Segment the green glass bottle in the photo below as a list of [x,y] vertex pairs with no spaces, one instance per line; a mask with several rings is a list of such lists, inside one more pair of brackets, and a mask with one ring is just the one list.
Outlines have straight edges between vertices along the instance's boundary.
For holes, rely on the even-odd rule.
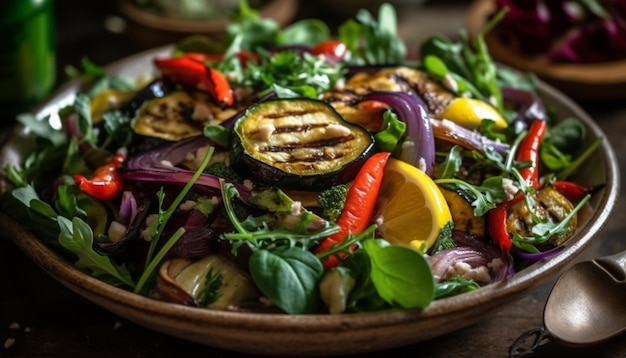
[[56,37],[54,23],[53,4],[52,0],[1,0],[0,5],[0,58],[0,124],[5,124],[14,120],[15,115],[29,110],[49,94],[55,84],[56,76]]

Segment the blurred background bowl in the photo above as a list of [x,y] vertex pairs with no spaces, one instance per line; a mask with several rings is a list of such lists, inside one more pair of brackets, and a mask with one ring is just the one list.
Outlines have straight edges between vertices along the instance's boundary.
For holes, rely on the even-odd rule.
[[[184,0],[163,0],[158,2],[145,0],[144,3],[152,3],[145,6],[140,6],[137,0],[117,0],[117,6],[120,13],[127,22],[127,33],[136,43],[140,48],[147,49],[176,42],[188,36],[196,34],[203,34],[218,40],[223,39],[228,18],[232,12],[225,11],[227,5],[223,4],[222,11],[210,15],[206,13],[204,18],[200,16],[200,11],[194,17],[192,13],[174,12],[174,9],[182,9],[175,4]],[[275,20],[281,27],[291,22],[296,16],[298,9],[298,0],[262,0],[257,1],[248,1],[251,7],[258,11],[263,18],[269,18]],[[234,2],[238,4],[238,0]]]
[[399,16],[403,8],[409,7],[421,6],[429,0],[339,0],[341,1],[333,0],[321,0],[321,5],[331,11],[332,16],[340,19],[351,18],[361,9],[367,10],[375,16],[377,15],[379,7],[384,3],[389,3],[394,6]]

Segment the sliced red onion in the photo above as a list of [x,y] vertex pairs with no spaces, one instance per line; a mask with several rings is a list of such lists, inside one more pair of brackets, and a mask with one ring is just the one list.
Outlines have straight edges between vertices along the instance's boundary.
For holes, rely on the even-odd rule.
[[[514,275],[514,270],[512,261],[509,256],[504,256],[498,248],[468,233],[455,230],[453,233],[453,239],[458,246],[457,247],[443,250],[431,255],[428,259],[435,277],[446,277],[448,270],[458,263],[464,263],[469,265],[473,268],[484,266],[488,267],[490,272],[490,283],[496,282]],[[489,267],[499,258],[503,264],[498,267]]]
[[503,97],[505,103],[517,112],[517,116],[514,121],[516,123],[520,122],[524,124],[524,127],[528,127],[531,122],[536,119],[541,119],[545,120],[547,116],[544,104],[542,100],[537,93],[527,90],[509,87],[503,87],[501,90]]
[[203,257],[218,250],[218,246],[219,232],[206,226],[201,226],[186,231],[169,251],[166,256],[168,258],[181,257],[193,259],[198,259]]
[[435,148],[433,131],[429,119],[428,113],[425,105],[421,99],[415,96],[402,92],[372,92],[363,96],[361,100],[371,100],[381,102],[389,105],[398,116],[407,126],[407,135],[416,145],[410,150],[403,150],[401,159],[419,168],[423,169],[427,174],[432,175],[434,169],[435,155]]
[[[512,271],[511,267],[510,260],[503,261],[501,266],[494,268],[489,265],[500,257],[491,256],[474,248],[463,246],[451,248],[440,251],[428,258],[434,276],[437,278],[444,278],[448,276],[448,271],[458,263],[464,263],[474,268],[484,266],[488,268],[490,273],[490,278],[489,283],[500,281],[510,276]],[[479,282],[479,284],[485,284],[485,282]]]
[[548,259],[554,256],[564,249],[565,249],[565,246],[557,246],[548,250],[537,253],[532,253],[521,251],[514,251],[512,254],[517,257],[524,260],[533,261],[531,262],[538,261],[544,259]]
[[119,222],[125,225],[130,224],[136,215],[138,210],[138,206],[137,201],[131,191],[123,191],[119,212]]
[[187,160],[189,154],[194,152],[201,148],[216,145],[213,141],[203,136],[198,136],[169,143],[163,145],[127,159],[122,170],[123,172],[135,170],[144,170],[169,172],[183,170],[180,168],[176,168],[176,166]]
[[[124,178],[129,180],[175,184],[185,184],[193,177],[194,171],[182,168],[177,166],[186,160],[189,154],[197,150],[214,144],[213,141],[203,136],[199,136],[171,143],[151,150],[134,157],[128,159],[121,171]],[[201,174],[195,184],[213,189],[218,193],[220,189],[219,179],[214,176],[206,174]],[[248,189],[241,185],[235,184],[241,195],[247,197]]]
[[[179,168],[172,168],[168,171],[162,168],[155,169],[157,170],[144,169],[125,170],[122,174],[125,179],[144,182],[151,182],[183,185],[191,180],[195,173],[192,171]],[[219,178],[209,174],[201,174],[193,185],[204,187],[215,195],[221,192]],[[242,185],[237,183],[231,183],[237,188],[242,199],[246,201],[249,196],[249,189]]]
[[491,148],[496,152],[504,156],[509,148],[510,144],[490,139],[473,130],[470,130],[457,124],[452,121],[446,119],[442,120],[431,118],[430,121],[435,137],[440,139],[460,145],[468,149],[476,150],[483,153],[485,152],[485,148]]

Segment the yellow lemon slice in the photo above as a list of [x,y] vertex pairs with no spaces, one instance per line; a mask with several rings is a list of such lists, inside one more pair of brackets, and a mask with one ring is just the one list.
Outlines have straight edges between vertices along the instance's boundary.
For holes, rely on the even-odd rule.
[[490,104],[481,100],[463,97],[458,97],[453,100],[446,108],[444,111],[437,115],[437,118],[450,120],[462,126],[471,130],[477,129],[483,119],[487,119],[495,121],[494,129],[499,130],[507,127],[507,122],[497,110]]
[[452,220],[450,211],[446,201],[438,186],[426,173],[407,163],[396,159],[390,158],[384,169],[384,174],[379,196],[379,203],[376,216],[379,234],[391,244],[397,244],[410,245],[424,252],[433,245],[444,226]]

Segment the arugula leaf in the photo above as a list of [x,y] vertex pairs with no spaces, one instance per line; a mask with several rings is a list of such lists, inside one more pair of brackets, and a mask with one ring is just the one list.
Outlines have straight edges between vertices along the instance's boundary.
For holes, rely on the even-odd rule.
[[502,111],[504,106],[497,76],[498,70],[496,65],[491,58],[484,38],[485,34],[506,15],[506,9],[494,15],[476,37],[474,43],[471,43],[465,30],[459,31],[459,40],[455,42],[443,36],[434,36],[420,45],[420,53],[422,57],[422,62],[426,70],[440,80],[453,80],[455,86],[447,86],[447,88],[452,89],[458,94],[470,95],[490,103],[495,106],[498,110]]
[[167,210],[162,209],[165,195],[162,186],[157,194],[159,202],[159,213],[157,221],[150,229],[151,235],[151,239],[146,258],[144,270],[134,288],[135,293],[143,292],[145,283],[153,276],[157,266],[162,260],[170,249],[180,238],[186,232],[183,227],[178,228],[155,255],[154,253],[167,224],[173,214],[199,177],[204,171],[210,160],[214,152],[214,147],[210,147],[202,162],[190,180],[185,185],[174,199]]
[[27,186],[14,189],[11,193],[12,196],[27,207],[36,212],[50,218],[56,218],[57,214],[52,207],[47,203],[40,199],[38,194],[32,186]]
[[78,123],[80,131],[83,136],[83,139],[91,143],[96,143],[96,137],[94,133],[90,105],[90,99],[88,95],[84,94],[78,94],[74,101],[74,107],[79,119]]
[[[439,167],[436,176],[435,183],[449,187],[453,189],[457,188],[465,191],[475,200],[470,203],[474,209],[474,215],[478,216],[482,216],[490,209],[496,206],[496,204],[505,200],[506,196],[503,186],[503,176],[493,176],[486,179],[479,185],[474,185],[468,182],[455,177],[462,165],[462,148],[459,146],[453,146],[450,150],[446,158]],[[487,151],[487,155],[491,161],[490,163],[502,169],[507,166],[503,163],[504,159],[499,154],[492,151]],[[479,159],[485,161],[489,161],[480,155]]]
[[129,145],[133,138],[133,132],[130,125],[132,120],[130,116],[124,114],[118,110],[105,112],[103,115],[103,119],[104,123],[103,126],[109,136],[100,147],[107,148],[111,142],[115,141],[118,147],[125,147]]
[[529,252],[539,252],[540,250],[536,248],[536,245],[541,245],[546,243],[551,238],[566,231],[571,220],[590,199],[591,195],[587,194],[562,221],[557,222],[553,222],[547,218],[543,219],[538,218],[536,215],[533,215],[533,220],[535,224],[532,228],[533,237],[523,237],[518,234],[515,234],[512,239],[514,245],[517,247]]
[[50,142],[52,146],[56,147],[65,144],[67,141],[66,135],[62,131],[52,127],[50,123],[50,116],[40,120],[30,113],[23,113],[25,114],[20,114],[15,118],[26,128],[27,128],[39,138]]
[[391,305],[406,308],[423,308],[429,305],[434,298],[434,279],[428,263],[423,254],[407,246],[391,245],[383,239],[365,240],[363,247],[369,256],[372,264],[370,274],[372,282],[380,296]]
[[436,178],[441,179],[449,179],[454,178],[459,171],[462,165],[463,158],[462,153],[463,148],[458,145],[454,145],[450,150],[447,155],[445,160],[439,165],[437,169]]
[[123,285],[131,287],[136,287],[128,270],[125,265],[119,265],[115,263],[108,257],[97,253],[93,248],[93,234],[90,227],[81,219],[76,217],[70,220],[60,215],[57,219],[59,225],[60,231],[58,240],[61,245],[76,255],[78,259],[74,264],[77,268],[88,272],[93,276],[104,280],[116,286]]
[[325,60],[305,52],[301,54],[296,51],[288,50],[274,54],[264,51],[259,51],[261,58],[259,62],[250,62],[244,71],[241,81],[243,85],[259,89],[263,93],[274,89],[280,97],[295,97],[288,93],[284,96],[286,91],[290,91],[301,97],[316,98],[322,93],[331,89],[341,76],[341,67],[328,64]]
[[269,249],[261,249],[254,251],[249,260],[250,272],[252,279],[261,292],[265,295],[277,306],[289,314],[304,314],[318,312],[320,303],[318,284],[324,274],[324,269],[320,260],[310,251],[295,247],[280,246]]

